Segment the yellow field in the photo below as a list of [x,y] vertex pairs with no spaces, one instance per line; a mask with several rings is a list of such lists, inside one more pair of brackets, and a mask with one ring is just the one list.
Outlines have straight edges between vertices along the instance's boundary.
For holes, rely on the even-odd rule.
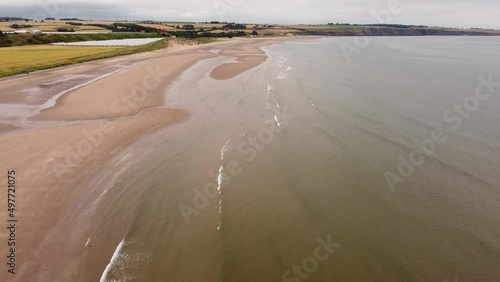
[[21,69],[36,69],[40,66],[49,65],[57,66],[57,65],[66,63],[72,60],[76,60],[88,57],[98,56],[104,53],[123,48],[121,47],[83,47],[61,46],[52,46],[44,45],[40,46],[35,46],[9,47],[4,48],[0,48],[0,78],[2,73],[16,72]]

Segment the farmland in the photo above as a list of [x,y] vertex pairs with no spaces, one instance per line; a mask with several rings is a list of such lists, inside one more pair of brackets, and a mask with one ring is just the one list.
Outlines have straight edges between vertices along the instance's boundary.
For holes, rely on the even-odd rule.
[[[104,28],[93,26],[73,26],[64,23],[67,21],[46,21],[42,22],[38,21],[37,22],[13,21],[7,22],[0,22],[0,30],[4,32],[11,32],[15,30],[11,25],[33,25],[33,27],[25,28],[19,28],[25,30],[41,30],[45,32],[55,32],[61,28],[72,29],[79,32],[110,32]],[[103,22],[94,22],[97,23],[105,23]]]
[[163,40],[140,46],[128,47],[90,47],[56,46],[44,45],[28,46],[0,48],[0,77],[9,76],[48,68],[68,65],[88,61],[116,56],[156,50],[166,47],[166,41]]
[[339,24],[294,25],[262,24],[244,23],[235,25],[217,22],[206,22],[202,23],[188,22],[135,21],[103,21],[63,20],[31,21],[18,21],[0,22],[0,31],[9,32],[16,30],[12,25],[19,25],[21,30],[39,30],[46,32],[69,31],[73,32],[114,33],[127,33],[136,32],[151,34],[161,34],[167,36],[187,37],[191,38],[200,37],[219,37],[248,36],[252,34],[262,36],[307,35],[342,36],[358,36],[362,35],[375,36],[408,36],[431,35],[499,35],[500,31],[494,30],[464,29],[458,29],[438,27],[400,25],[395,24],[363,25]]

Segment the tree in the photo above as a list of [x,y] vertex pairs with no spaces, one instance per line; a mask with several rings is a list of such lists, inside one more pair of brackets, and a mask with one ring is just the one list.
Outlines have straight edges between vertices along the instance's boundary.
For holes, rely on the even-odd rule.
[[0,29],[0,37],[4,37],[5,35]]
[[246,25],[240,24],[230,23],[223,26],[223,28],[227,30],[230,29],[246,29]]
[[14,29],[25,28],[29,28],[33,27],[33,25],[29,25],[28,23],[28,25],[22,24],[21,25],[17,24],[13,24],[9,26]]
[[58,28],[57,31],[60,32],[74,32],[74,29],[60,28]]
[[254,30],[253,32],[252,30],[252,35],[254,36],[258,36],[258,32]]

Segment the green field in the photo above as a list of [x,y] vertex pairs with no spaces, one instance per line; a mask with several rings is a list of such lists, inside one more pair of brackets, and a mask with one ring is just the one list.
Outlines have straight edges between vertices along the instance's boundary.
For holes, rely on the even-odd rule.
[[87,47],[65,46],[57,46],[43,45],[0,48],[0,77],[4,77],[22,73],[26,73],[37,70],[74,64],[97,59],[107,58],[120,55],[124,55],[161,49],[166,47],[167,41],[163,40],[140,46],[128,47]]
[[35,45],[39,44],[43,45],[60,42],[67,42],[94,41],[118,39],[141,38],[157,38],[162,36],[155,33],[117,33],[95,34],[45,34],[35,35],[25,34],[0,36],[0,47],[8,47],[30,45]]

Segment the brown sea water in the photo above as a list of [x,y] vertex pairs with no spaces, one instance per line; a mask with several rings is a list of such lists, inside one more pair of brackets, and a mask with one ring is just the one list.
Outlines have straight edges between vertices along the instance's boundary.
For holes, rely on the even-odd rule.
[[[301,42],[293,41],[264,48],[269,56],[267,63],[230,80],[218,81],[209,78],[210,70],[231,58],[216,58],[200,62],[184,73],[166,93],[167,106],[191,109],[192,115],[188,121],[153,134],[125,153],[127,161],[115,163],[118,179],[107,182],[97,176],[95,185],[110,186],[99,208],[101,216],[90,241],[97,247],[100,240],[115,243],[100,248],[108,254],[104,259],[101,252],[89,253],[86,279],[109,281],[390,281],[498,281],[500,277],[500,38],[450,37],[386,38],[380,37],[357,45],[354,38],[332,38]],[[111,261],[105,271],[98,262]],[[354,51],[348,60],[347,50]]]

